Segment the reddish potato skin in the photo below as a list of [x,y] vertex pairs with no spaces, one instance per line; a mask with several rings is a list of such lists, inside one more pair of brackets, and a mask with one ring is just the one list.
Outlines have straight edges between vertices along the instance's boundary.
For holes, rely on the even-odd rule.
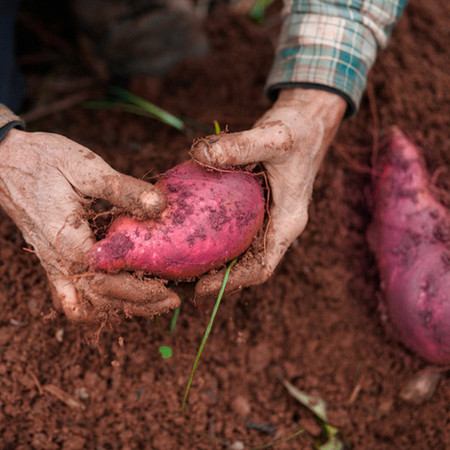
[[151,275],[167,279],[186,279],[197,276],[218,267],[243,253],[250,245],[253,237],[262,226],[265,210],[265,202],[261,185],[251,174],[237,171],[222,172],[213,170],[208,170],[192,160],[175,167],[162,176],[156,184],[167,196],[168,206],[157,220],[139,221],[127,216],[122,216],[116,219],[111,226],[105,239],[98,242],[92,249],[90,261],[94,270],[111,272],[139,270]]
[[430,194],[429,176],[424,167],[424,162],[417,148],[397,129],[392,129],[388,145],[388,153],[385,158],[380,160],[374,171],[373,184],[373,219],[368,231],[368,242],[377,259],[388,315],[398,334],[399,339],[407,346],[431,363],[450,364],[450,212]]

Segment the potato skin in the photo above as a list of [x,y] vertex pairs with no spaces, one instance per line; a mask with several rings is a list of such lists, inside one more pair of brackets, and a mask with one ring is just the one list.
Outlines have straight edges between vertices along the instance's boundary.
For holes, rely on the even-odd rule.
[[200,275],[212,269],[217,268],[243,253],[250,245],[254,236],[262,226],[265,210],[265,204],[262,187],[257,179],[249,173],[238,171],[225,171],[207,170],[194,161],[189,161],[175,167],[164,174],[156,184],[167,196],[168,206],[157,220],[139,221],[127,216],[122,216],[116,219],[111,226],[106,237],[94,246],[91,253],[91,265],[94,270],[111,272],[139,270],[151,275],[167,279],[186,279]]
[[377,259],[388,315],[401,341],[412,350],[431,363],[450,364],[450,212],[431,195],[429,183],[429,176],[425,169],[424,162],[417,148],[397,128],[391,132],[386,155],[374,169],[373,184],[373,219],[368,231],[369,244]]

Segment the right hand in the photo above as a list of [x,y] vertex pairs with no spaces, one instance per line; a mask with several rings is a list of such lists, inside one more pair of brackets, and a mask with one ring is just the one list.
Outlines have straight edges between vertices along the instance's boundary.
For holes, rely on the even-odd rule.
[[27,243],[32,247],[46,271],[51,285],[55,307],[63,310],[70,320],[82,322],[93,322],[106,319],[119,311],[127,316],[135,315],[149,317],[166,312],[179,306],[179,297],[156,280],[139,279],[128,274],[88,274],[88,253],[95,241],[93,234],[84,216],[83,204],[86,198],[101,198],[142,218],[155,216],[165,208],[165,200],[157,189],[150,184],[115,171],[100,157],[88,149],[62,136],[48,133],[29,133],[13,129],[0,144],[0,204],[20,229]]
[[[238,261],[231,271],[226,288],[226,293],[265,282],[272,274],[290,245],[305,228],[308,217],[308,205],[311,199],[314,181],[318,170],[328,148],[337,131],[345,112],[347,105],[346,101],[339,95],[318,89],[287,88],[281,90],[275,104],[260,118],[252,129],[240,132],[223,134],[209,138],[197,142],[192,149],[193,156],[202,163],[223,168],[259,163],[263,164],[270,187],[270,219],[266,232],[264,246],[253,247],[250,259]],[[224,270],[207,274],[200,278],[196,286],[196,296],[217,295],[223,282]]]

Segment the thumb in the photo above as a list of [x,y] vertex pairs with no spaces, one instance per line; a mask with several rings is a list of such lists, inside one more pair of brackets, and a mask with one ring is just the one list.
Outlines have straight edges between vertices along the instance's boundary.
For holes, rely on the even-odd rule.
[[114,205],[125,209],[132,213],[136,218],[142,219],[158,215],[165,209],[166,203],[164,194],[157,188],[151,184],[135,178],[116,172],[97,178],[95,177],[91,180],[87,180],[80,189],[85,196],[104,198]]
[[130,211],[136,216],[142,218],[156,215],[163,211],[166,205],[166,200],[164,194],[152,184],[118,172],[111,167],[99,156],[87,149],[71,142],[71,145],[75,145],[78,151],[68,152],[71,157],[63,161],[64,175],[68,180],[82,195],[95,198],[103,198],[118,207],[124,208]]
[[191,149],[191,153],[195,159],[204,164],[216,166],[236,166],[249,164],[266,161],[272,158],[285,148],[290,148],[292,145],[292,138],[286,125],[279,121],[262,124],[250,130],[241,132],[209,136],[194,143]]

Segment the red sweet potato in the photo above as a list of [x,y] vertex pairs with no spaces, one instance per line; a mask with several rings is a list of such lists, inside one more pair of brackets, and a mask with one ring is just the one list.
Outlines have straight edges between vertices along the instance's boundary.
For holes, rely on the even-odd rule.
[[250,174],[242,171],[223,171],[207,170],[192,160],[175,167],[162,176],[156,184],[167,196],[168,206],[157,220],[138,221],[128,216],[122,216],[116,219],[111,226],[105,239],[100,241],[93,247],[91,255],[91,266],[96,270],[115,272],[122,270],[132,271],[137,270],[166,279],[185,279],[196,276],[218,267],[243,253],[249,246],[254,236],[262,225],[265,209],[263,190],[258,180]]
[[373,184],[373,219],[368,231],[368,240],[377,260],[388,316],[400,340],[408,347],[430,362],[441,364],[450,364],[450,211],[435,199],[430,190],[430,183],[423,159],[418,150],[398,129],[392,129],[384,157],[380,158],[374,169]]

